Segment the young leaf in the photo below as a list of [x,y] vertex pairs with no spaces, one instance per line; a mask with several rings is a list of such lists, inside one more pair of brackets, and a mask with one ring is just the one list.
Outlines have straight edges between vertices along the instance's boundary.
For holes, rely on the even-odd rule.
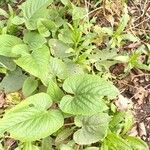
[[80,7],[76,7],[76,6],[72,4],[73,9],[72,7],[73,11],[72,9],[72,19],[74,20],[83,19],[86,15],[87,14],[87,10],[84,8]]
[[34,145],[30,142],[27,142],[23,144],[23,149],[21,150],[40,150],[38,147]]
[[16,65],[11,58],[6,57],[4,56],[0,56],[0,66],[2,66],[7,69],[11,71],[14,71],[16,67]]
[[118,95],[118,91],[116,87],[111,83],[95,75],[89,75],[86,74],[82,75],[78,75],[72,76],[66,79],[63,85],[63,89],[69,94],[63,97],[60,103],[60,107],[63,112],[72,114],[77,115],[90,115],[95,114],[99,112],[101,112],[107,109],[107,107],[105,103],[104,103],[102,99],[105,95],[106,96],[113,99],[114,98]]
[[52,138],[49,136],[45,138],[42,140],[42,143],[41,150],[52,150]]
[[39,93],[28,98],[14,107],[8,111],[0,121],[0,135],[2,135],[5,131],[9,132],[11,137],[15,139],[19,139],[19,140],[24,142],[27,141],[33,141],[41,139],[46,137],[57,131],[63,124],[63,117],[60,111],[51,109],[49,111],[48,108],[52,105],[52,101],[48,94],[43,93]]
[[15,92],[21,89],[26,78],[26,75],[23,75],[21,70],[19,69],[18,69],[14,71],[9,73],[9,74],[5,76],[0,84],[0,89],[4,89],[6,93],[13,92]]
[[43,46],[43,44],[47,43],[46,42],[46,39],[38,33],[36,32],[29,32],[25,33],[23,40],[26,44],[28,44],[31,49],[39,48]]
[[73,131],[71,128],[66,128],[62,130],[57,136],[55,140],[56,143],[60,143],[67,139],[68,137],[72,135]]
[[31,77],[28,77],[25,81],[23,85],[22,92],[23,90],[23,95],[26,97],[30,96],[36,89],[38,86],[38,81]]
[[57,77],[61,79],[65,79],[66,78],[68,74],[67,75],[68,72],[66,64],[60,59],[51,57],[50,60],[49,69],[51,74],[55,77],[57,76]]
[[22,44],[23,43],[21,39],[17,37],[10,35],[0,35],[0,55],[6,56],[9,57],[16,57],[16,55],[12,53],[12,49],[15,45],[19,44]]
[[0,8],[0,16],[5,16],[3,17],[9,18],[9,14],[4,10]]
[[37,28],[40,34],[44,37],[49,37],[50,35],[50,30],[49,32],[48,28],[46,28],[44,24],[43,24],[41,20],[38,20],[37,24]]
[[61,99],[64,95],[63,91],[61,90],[57,84],[58,83],[53,82],[55,81],[50,80],[49,83],[47,90],[47,92],[50,96],[53,101],[56,102],[61,100]]
[[126,134],[132,127],[134,123],[134,118],[132,112],[128,111],[127,113],[126,111],[125,117],[124,130],[123,128],[122,134]]
[[117,29],[114,34],[116,35],[116,36],[121,34],[124,30],[127,25],[128,22],[130,18],[128,14],[128,12],[127,5],[125,5],[124,9],[124,13],[121,19]]
[[111,130],[113,130],[118,126],[120,122],[124,121],[126,113],[125,115],[125,112],[116,112],[118,113],[114,114],[113,118],[111,119],[113,120],[111,120],[109,125]]
[[37,29],[37,21],[41,18],[46,18],[48,15],[48,11],[47,7],[51,4],[53,0],[27,0],[21,5],[20,9],[21,8],[23,14],[24,20],[25,18],[25,23],[26,27],[30,30],[34,30]]
[[135,137],[128,136],[126,139],[129,144],[131,145],[132,149],[133,150],[149,150],[149,148],[147,144],[139,138]]
[[15,60],[15,63],[26,71],[35,76],[41,79],[45,78],[47,75],[49,71],[48,70],[49,61],[50,57],[49,48],[45,45],[44,45],[40,48],[34,49],[31,54],[29,53],[27,53],[27,54],[20,57],[19,59]]
[[56,39],[50,39],[49,41],[49,45],[51,49],[50,48],[52,55],[54,55],[56,57],[61,58],[65,58],[70,56],[73,54],[68,54],[67,51],[68,49],[69,51],[70,47],[61,41]]
[[82,145],[90,144],[95,143],[101,140],[106,136],[109,122],[110,118],[107,114],[103,113],[99,113],[101,114],[98,114],[91,116],[86,117],[80,116],[75,117],[75,123],[78,127],[82,127],[82,128],[75,132],[73,138],[77,144]]
[[118,150],[133,150],[130,146],[130,144],[118,135],[117,135],[113,133],[109,133],[106,138],[107,138],[109,145],[110,148],[113,147],[117,148],[115,149]]
[[18,17],[20,16],[16,16],[12,19],[12,23],[15,25],[20,25],[24,23],[24,18]]
[[61,1],[66,7],[70,2],[70,0],[61,0]]

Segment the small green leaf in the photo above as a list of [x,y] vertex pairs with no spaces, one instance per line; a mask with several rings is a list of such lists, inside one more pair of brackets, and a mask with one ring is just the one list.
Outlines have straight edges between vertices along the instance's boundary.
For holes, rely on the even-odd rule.
[[20,25],[24,23],[24,18],[18,17],[20,16],[16,16],[12,19],[12,23],[15,25]]
[[15,45],[20,44],[22,44],[23,43],[21,39],[15,36],[11,35],[0,35],[0,55],[1,55],[9,57],[16,57],[16,55],[12,53],[12,49]]
[[9,18],[9,15],[5,10],[0,8],[0,16],[5,16],[3,17]]
[[61,0],[62,4],[64,4],[66,7],[70,2],[70,0]]
[[123,128],[122,134],[126,134],[132,127],[134,123],[134,118],[132,112],[128,111],[127,113],[126,111],[125,117],[124,130]]
[[0,89],[4,89],[6,93],[13,92],[15,92],[21,89],[26,78],[26,76],[21,73],[23,72],[19,69],[16,70],[12,72],[9,72],[9,74],[5,76],[0,84]]
[[120,35],[124,30],[127,25],[128,22],[130,18],[128,14],[128,11],[127,6],[125,3],[124,12],[124,13],[121,19],[117,29],[114,34],[116,35]]
[[128,34],[123,34],[122,36],[123,40],[128,40],[134,42],[140,41],[139,40],[139,38],[130,33],[126,33]]
[[11,137],[15,139],[17,139],[23,142],[39,140],[39,139],[44,138],[52,134],[58,130],[63,124],[63,117],[59,110],[48,109],[52,105],[52,101],[48,94],[42,93],[40,93],[29,97],[8,111],[0,121],[0,135],[2,135],[5,131],[9,132]]
[[101,114],[98,114],[91,116],[86,117],[80,116],[75,117],[75,124],[80,127],[82,127],[82,128],[75,132],[73,138],[77,144],[78,143],[79,145],[83,145],[95,143],[101,140],[106,136],[108,128],[108,123],[109,125],[110,118],[107,114],[103,113],[99,113]]
[[90,75],[84,74],[86,75],[75,75],[70,77],[66,79],[63,85],[63,89],[68,93],[70,93],[63,97],[60,103],[60,107],[63,112],[72,114],[77,115],[90,115],[95,114],[99,112],[101,112],[107,109],[107,107],[103,100],[103,97],[106,96],[111,99],[115,98],[118,94],[118,91],[116,87],[114,87],[112,83],[105,80],[95,75]]
[[57,77],[61,79],[65,79],[67,77],[68,73],[67,67],[65,63],[60,59],[51,57],[50,60],[49,69],[51,74],[55,77],[57,76]]
[[38,81],[31,77],[28,77],[25,81],[23,85],[22,92],[23,90],[23,95],[26,97],[30,96],[36,89],[38,86]]
[[50,48],[52,55],[54,55],[56,57],[61,58],[65,58],[70,56],[73,54],[68,54],[67,52],[70,48],[70,47],[61,41],[56,39],[50,39],[49,41],[49,45],[51,49]]
[[147,144],[142,140],[141,139],[136,137],[128,136],[126,139],[129,144],[131,145],[132,149],[133,150],[149,150],[149,148]]
[[125,115],[125,112],[118,112],[115,114],[114,115],[109,125],[112,130],[113,130],[118,126],[120,122],[124,121],[126,113]]
[[52,138],[50,136],[45,138],[42,140],[42,143],[41,150],[52,150]]
[[36,32],[29,32],[25,33],[25,34],[23,39],[26,44],[28,44],[31,49],[38,48],[42,47],[44,43],[45,45],[46,41],[46,40],[43,36]]
[[1,66],[11,71],[14,71],[16,67],[16,65],[11,58],[9,58],[4,56],[0,56],[0,66]]
[[67,139],[68,137],[72,135],[73,131],[71,128],[65,128],[67,129],[63,129],[57,136],[55,140],[56,143],[60,143]]
[[133,150],[130,146],[130,144],[118,135],[113,133],[109,133],[106,138],[107,138],[109,145],[110,148],[113,147],[117,148],[113,150]]
[[50,80],[49,83],[47,90],[47,92],[50,96],[53,101],[56,102],[61,100],[61,99],[64,95],[63,91],[61,90],[57,84],[58,83],[53,82],[55,81]]
[[76,7],[76,6],[72,4],[72,10],[73,8],[72,13],[72,19],[74,20],[83,19],[87,14],[87,10],[84,8],[80,7]]
[[41,20],[38,20],[37,24],[37,28],[40,34],[45,37],[49,37],[50,35],[50,30],[49,32],[48,28],[45,27]]

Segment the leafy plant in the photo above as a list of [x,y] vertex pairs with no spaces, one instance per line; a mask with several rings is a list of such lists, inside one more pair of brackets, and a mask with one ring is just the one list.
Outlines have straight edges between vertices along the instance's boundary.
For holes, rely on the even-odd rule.
[[[134,53],[130,55],[119,55],[115,48],[120,46],[122,40],[127,36],[123,32],[129,20],[129,16],[125,5],[124,14],[120,23],[115,31],[111,29],[98,27],[94,25],[95,19],[89,17],[87,8],[80,7],[68,0],[55,1],[49,0],[27,0],[19,6],[19,11],[14,11],[12,7],[8,6],[9,10],[8,12],[0,8],[0,15],[4,17],[0,25],[0,72],[3,76],[2,80],[0,83],[0,89],[4,91],[6,95],[12,96],[14,91],[20,93],[22,101],[18,104],[12,107],[12,105],[4,109],[5,113],[0,120],[0,135],[1,139],[12,138],[19,141],[16,150],[36,150],[40,149],[45,150],[56,148],[62,150],[71,150],[75,149],[88,150],[133,150],[139,148],[148,150],[147,144],[138,138],[128,136],[128,132],[133,125],[133,115],[129,112],[124,112],[112,111],[110,106],[115,98],[119,95],[119,91],[113,83],[112,77],[109,73],[109,68],[113,65],[122,62],[127,63],[130,68],[136,67],[140,68],[137,60],[141,53]],[[95,41],[99,38],[101,32],[112,38],[107,44],[106,49],[100,50]],[[0,149],[4,149],[2,144]],[[143,68],[147,69],[147,65]]]

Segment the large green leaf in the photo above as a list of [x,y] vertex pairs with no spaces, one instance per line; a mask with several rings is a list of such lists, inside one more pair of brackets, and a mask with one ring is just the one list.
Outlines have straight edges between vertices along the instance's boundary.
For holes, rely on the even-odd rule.
[[102,139],[106,136],[109,122],[110,118],[108,115],[109,114],[101,113],[99,114],[98,114],[91,116],[85,117],[81,116],[77,116],[75,119],[75,124],[80,127],[82,127],[82,128],[75,132],[73,137],[76,143],[80,144],[81,145],[91,144],[97,142]]
[[17,105],[13,108],[8,111],[0,121],[0,132],[1,136],[5,131],[9,132],[11,137],[23,141],[34,141],[48,136],[57,131],[63,124],[63,117],[61,113],[57,110],[53,110],[53,109],[48,110],[48,108],[52,105],[52,101],[48,94],[42,93],[40,93],[29,97],[25,100]]
[[50,5],[51,4],[53,0],[28,0],[22,4],[21,7],[21,8],[25,22],[26,27],[30,30],[35,30],[37,27],[37,21],[41,18],[46,18],[48,15],[48,8],[47,10],[48,5]]
[[22,74],[22,71],[19,69],[16,70],[12,72],[9,72],[9,74],[5,76],[0,84],[0,89],[3,89],[6,93],[13,92],[17,91],[21,89],[26,78],[26,75]]
[[38,48],[33,50],[31,54],[30,53],[26,53],[19,58],[20,59],[15,60],[16,64],[22,68],[26,71],[35,76],[40,78],[41,79],[45,78],[47,76],[48,72],[49,59],[50,57],[49,48],[45,45],[42,46],[44,47]]
[[63,112],[72,114],[77,115],[88,115],[95,114],[99,112],[101,112],[107,109],[107,107],[102,98],[105,96],[106,96],[109,98],[114,98],[118,95],[118,91],[116,87],[114,87],[112,83],[107,81],[103,79],[98,76],[94,75],[89,75],[86,74],[82,75],[78,75],[72,76],[66,79],[63,85],[63,89],[69,94],[63,97],[60,103],[60,107]]
[[15,45],[20,44],[22,44],[22,40],[17,37],[10,35],[0,35],[0,55],[6,56],[9,57],[15,57],[16,55],[12,53],[12,49]]

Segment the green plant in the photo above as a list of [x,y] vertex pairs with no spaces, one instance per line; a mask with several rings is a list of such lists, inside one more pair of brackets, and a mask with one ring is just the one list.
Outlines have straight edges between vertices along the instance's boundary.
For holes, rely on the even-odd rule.
[[[143,141],[138,138],[128,136],[128,132],[131,128],[133,124],[133,117],[130,112],[120,112],[112,111],[110,107],[111,101],[119,95],[119,90],[113,84],[113,82],[108,80],[112,76],[106,77],[100,75],[109,71],[109,67],[114,64],[120,61],[119,57],[116,51],[112,51],[109,49],[101,51],[93,44],[94,39],[97,38],[97,34],[91,29],[94,25],[94,19],[90,20],[87,15],[87,9],[76,6],[68,0],[63,0],[55,2],[51,0],[26,0],[19,8],[21,11],[17,16],[9,5],[10,15],[5,11],[1,9],[1,14],[6,18],[2,22],[0,40],[0,72],[5,75],[0,84],[0,88],[7,93],[19,91],[22,93],[25,100],[14,106],[10,105],[13,108],[8,108],[0,121],[0,136],[4,138],[9,137],[20,141],[16,150],[36,150],[40,149],[44,150],[53,149],[54,145],[56,149],[65,150],[72,150],[75,148],[83,150],[97,149],[106,150],[136,150],[137,148],[148,149],[147,145]],[[114,35],[121,35],[127,23],[120,25]],[[133,62],[132,55],[129,62]],[[71,21],[67,18],[72,17]],[[113,36],[113,40],[117,38]],[[37,146],[39,142],[41,146]],[[91,145],[95,142],[95,146]]]

